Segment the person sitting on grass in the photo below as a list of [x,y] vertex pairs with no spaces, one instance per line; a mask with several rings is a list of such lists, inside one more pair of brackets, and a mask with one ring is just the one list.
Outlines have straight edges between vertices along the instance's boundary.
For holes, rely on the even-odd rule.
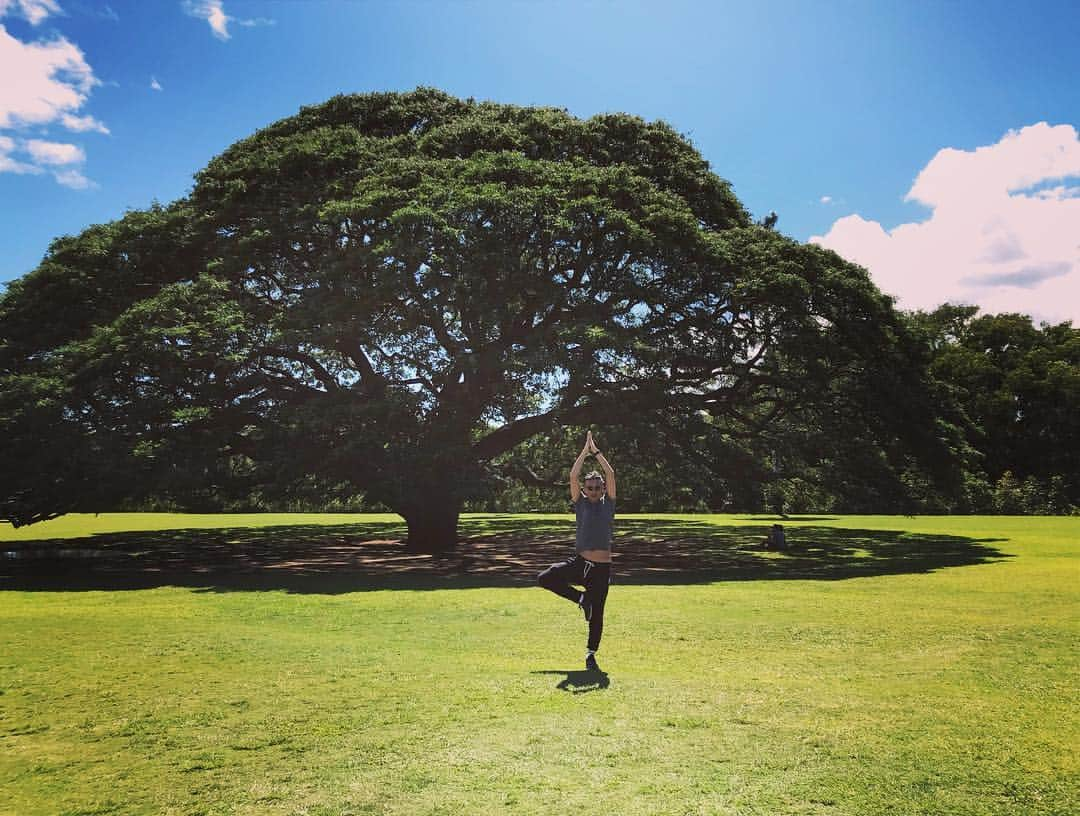
[[[599,648],[603,627],[605,607],[611,572],[611,545],[616,493],[615,473],[609,462],[597,448],[589,430],[585,445],[572,466],[570,473],[570,493],[576,517],[576,554],[569,560],[552,565],[538,576],[539,585],[576,604],[582,611],[589,625],[585,666],[589,671],[599,671],[595,655]],[[585,476],[583,490],[580,483],[580,474],[587,455],[594,455],[604,471],[603,475],[593,470]]]
[[783,528],[779,523],[773,525],[767,537],[762,541],[761,545],[762,549],[783,550],[787,549],[786,537]]

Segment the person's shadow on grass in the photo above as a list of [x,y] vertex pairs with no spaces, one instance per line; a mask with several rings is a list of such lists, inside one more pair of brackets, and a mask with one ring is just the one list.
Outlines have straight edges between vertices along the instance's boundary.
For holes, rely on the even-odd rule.
[[545,670],[532,672],[533,674],[548,675],[563,675],[564,677],[555,687],[560,690],[576,694],[605,689],[610,686],[610,680],[608,674],[601,670],[594,671],[590,670]]

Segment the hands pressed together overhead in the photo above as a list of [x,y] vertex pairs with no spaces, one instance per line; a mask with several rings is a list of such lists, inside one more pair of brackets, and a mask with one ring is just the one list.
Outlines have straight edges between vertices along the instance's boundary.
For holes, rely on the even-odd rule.
[[584,450],[587,453],[595,455],[599,453],[599,450],[594,441],[592,436],[591,429],[587,433],[587,437]]
[[579,479],[585,458],[590,455],[595,456],[604,473],[603,479],[606,494],[610,499],[615,499],[615,475],[614,470],[606,458],[600,451],[594,440],[590,429],[587,433],[586,441],[571,470],[570,479],[570,489],[572,501],[576,501],[581,492]]

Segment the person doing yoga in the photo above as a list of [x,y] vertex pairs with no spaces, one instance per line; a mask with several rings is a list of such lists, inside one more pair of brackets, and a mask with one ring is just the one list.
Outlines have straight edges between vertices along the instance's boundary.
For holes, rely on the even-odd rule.
[[[576,604],[581,609],[588,624],[586,670],[599,671],[596,658],[602,636],[605,608],[611,574],[612,553],[611,549],[616,493],[615,473],[609,462],[598,449],[589,430],[584,447],[571,468],[569,484],[576,520],[576,553],[568,560],[551,566],[538,575],[539,585]],[[580,474],[585,460],[589,455],[594,455],[604,472],[591,471],[586,475],[582,487]]]

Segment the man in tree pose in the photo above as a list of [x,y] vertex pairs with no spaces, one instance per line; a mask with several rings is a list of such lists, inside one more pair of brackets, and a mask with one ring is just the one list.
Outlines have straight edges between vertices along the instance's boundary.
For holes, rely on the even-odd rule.
[[[599,647],[603,626],[604,609],[610,580],[612,527],[615,509],[616,486],[614,470],[595,444],[589,430],[585,445],[575,461],[570,472],[570,492],[576,516],[576,554],[570,560],[552,565],[538,576],[539,585],[571,601],[580,607],[589,626],[585,669],[599,671],[595,655]],[[583,490],[580,481],[580,475],[585,458],[590,454],[595,456],[605,474],[593,471],[585,476]]]

